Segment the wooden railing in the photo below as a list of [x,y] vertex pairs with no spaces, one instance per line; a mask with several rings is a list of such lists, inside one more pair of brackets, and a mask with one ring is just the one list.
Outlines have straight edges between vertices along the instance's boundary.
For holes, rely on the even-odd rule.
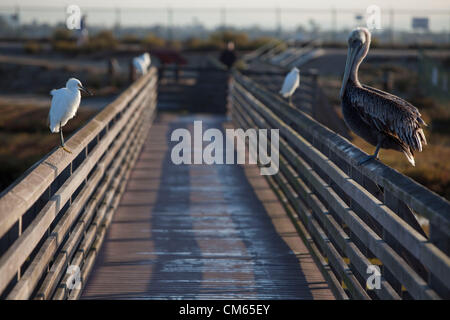
[[[239,128],[279,129],[280,137],[279,148],[280,172],[267,178],[288,212],[336,297],[343,299],[400,299],[404,298],[425,299],[449,299],[450,277],[450,206],[449,202],[409,178],[375,160],[360,167],[357,162],[367,155],[348,141],[325,127],[303,112],[279,99],[272,93],[242,74],[235,72],[230,97],[232,108],[232,119]],[[429,233],[425,234],[414,215],[419,215],[429,221]],[[374,276],[377,267],[381,272],[379,288]]]
[[228,72],[210,63],[203,66],[182,66],[178,67],[170,66],[166,67],[164,71],[160,71],[159,77],[160,81],[158,90],[159,94],[158,109],[163,110],[186,109],[191,112],[222,113],[226,113],[227,82],[229,77]]
[[135,82],[113,102],[92,119],[66,142],[67,147],[72,150],[72,155],[59,148],[49,154],[32,168],[11,187],[0,195],[0,293],[2,299],[75,299],[79,297],[81,290],[90,271],[105,234],[124,189],[126,180],[142,146],[155,114],[157,90],[157,73],[155,68],[151,68],[149,72]]

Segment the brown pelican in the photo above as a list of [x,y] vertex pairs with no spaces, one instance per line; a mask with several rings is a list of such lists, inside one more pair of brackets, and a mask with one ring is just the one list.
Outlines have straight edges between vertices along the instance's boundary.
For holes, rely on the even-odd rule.
[[375,153],[365,158],[359,162],[360,165],[369,160],[377,158],[380,148],[397,150],[403,152],[411,164],[415,165],[413,153],[417,150],[422,152],[422,146],[427,144],[421,125],[426,125],[422,119],[418,109],[403,99],[383,91],[361,84],[358,79],[358,68],[368,52],[371,40],[371,33],[365,28],[357,28],[351,32],[348,41],[348,51],[345,69],[340,94],[344,118],[348,126],[358,135],[376,147]]

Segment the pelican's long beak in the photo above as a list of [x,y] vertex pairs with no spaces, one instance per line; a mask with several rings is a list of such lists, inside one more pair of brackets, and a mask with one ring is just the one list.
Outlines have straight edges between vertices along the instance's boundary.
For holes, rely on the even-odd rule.
[[340,97],[342,100],[343,94],[344,96],[346,86],[349,79],[350,73],[351,73],[354,66],[357,54],[359,51],[361,47],[360,45],[351,45],[350,47],[349,45],[347,56],[344,74],[342,82],[342,84],[340,92]]
[[88,90],[84,87],[83,86],[79,86],[79,89],[87,93],[92,96],[93,94]]

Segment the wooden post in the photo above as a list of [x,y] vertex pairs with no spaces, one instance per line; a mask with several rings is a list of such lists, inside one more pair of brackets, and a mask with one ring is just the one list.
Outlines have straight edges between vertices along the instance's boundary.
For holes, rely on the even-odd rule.
[[107,81],[109,81],[110,85],[114,85],[115,84],[115,80],[117,73],[118,64],[117,59],[113,58],[111,58],[108,60],[108,64],[107,77],[108,77]]
[[[429,234],[430,234],[429,238],[432,243],[441,250],[448,256],[450,253],[450,246],[449,235],[443,233],[437,225],[430,223],[429,228]],[[450,299],[450,290],[443,285],[440,280],[431,273],[429,273],[428,283],[442,298],[446,300]]]

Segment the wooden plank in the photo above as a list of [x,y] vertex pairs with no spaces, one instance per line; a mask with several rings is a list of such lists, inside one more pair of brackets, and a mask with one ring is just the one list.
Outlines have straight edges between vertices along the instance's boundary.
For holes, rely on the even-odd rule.
[[[93,265],[93,259],[92,255],[96,256],[104,237],[105,232],[114,213],[123,192],[125,184],[132,166],[136,160],[147,134],[151,121],[143,124],[138,131],[135,139],[130,139],[130,149],[125,153],[126,155],[124,162],[120,161],[121,166],[119,172],[112,182],[103,200],[102,204],[98,210],[95,218],[92,222],[91,227],[95,227],[93,233],[96,236],[90,240],[91,238],[86,239],[86,243],[81,245],[79,249],[85,259],[81,269],[82,277],[81,287],[73,290],[69,295],[69,299],[78,299],[80,295],[85,282]],[[149,118],[149,115],[143,117],[143,119]]]
[[[348,299],[347,295],[343,289],[340,283],[335,276],[322,255],[313,242],[311,237],[308,231],[298,219],[297,214],[300,210],[299,208],[291,203],[282,189],[282,184],[278,184],[273,177],[267,175],[266,177],[277,196],[282,203],[286,211],[295,225],[298,232],[305,244],[313,255],[313,256],[323,275],[327,280],[330,285],[334,295],[340,299]],[[238,112],[236,114],[236,104],[233,107],[233,112],[234,120],[239,128],[256,128],[256,126],[249,125],[243,118],[243,114]],[[301,210],[305,211],[306,210],[303,206]]]
[[[28,271],[26,278],[22,277],[15,289],[10,296],[10,298],[23,298],[30,295],[34,285],[38,280],[40,275],[51,257],[48,250],[42,251],[34,260],[35,262],[27,269]],[[16,245],[20,243],[27,247],[27,250],[32,250],[33,246],[26,240],[33,239],[34,242],[38,241],[40,232],[32,232],[37,220],[35,219],[27,230],[28,234],[23,234],[12,246]],[[78,167],[76,172],[80,173],[82,170],[86,174],[90,171],[89,164],[92,168],[94,162],[92,159],[96,154],[94,153],[98,150],[99,145],[97,145],[86,160]],[[10,270],[12,269],[10,265],[12,261],[7,259],[11,254],[19,257],[19,253],[24,257],[24,250],[11,250],[11,248],[2,256],[1,261],[8,263]],[[58,240],[54,236],[46,242],[46,247],[53,244],[53,250],[57,249],[54,246],[57,246]],[[68,194],[65,199],[69,200],[72,189],[74,190],[77,188],[72,186],[70,190],[65,190],[64,194]],[[144,88],[155,88],[155,80],[149,82]],[[137,105],[141,98],[137,98],[132,104]],[[0,281],[0,285],[5,285],[6,280]],[[114,129],[109,131],[110,136],[114,133]],[[81,183],[84,178],[82,177],[77,179]],[[49,223],[44,219],[43,226]],[[64,233],[60,237],[59,241],[64,237]],[[120,126],[117,126],[116,131],[120,130]],[[65,229],[66,231],[69,225],[65,225]],[[74,174],[69,180],[76,177]],[[5,273],[2,273],[3,276],[9,276]],[[62,219],[61,223],[66,221],[66,219]],[[40,229],[45,231],[45,226]],[[129,108],[129,112],[129,113],[133,110]],[[109,139],[104,139],[103,143]],[[52,218],[48,214],[47,217]],[[134,115],[135,119],[138,116]],[[146,95],[139,95],[143,97]],[[35,174],[33,170],[32,175]]]
[[[284,219],[282,208],[271,193],[269,187],[260,185],[265,180],[254,169],[246,180],[242,167],[201,165],[191,166],[173,164],[170,158],[170,142],[167,138],[173,128],[185,127],[191,130],[192,116],[162,114],[156,121],[157,125],[152,128],[144,149],[132,173],[127,187],[87,284],[82,293],[82,299],[113,299],[123,297],[131,298],[192,297],[287,297],[296,298],[317,296],[333,298],[327,287],[322,287],[325,283],[292,226],[275,231],[272,223],[263,206],[270,206],[273,220]],[[224,118],[208,115],[199,117],[205,127],[219,127]],[[282,237],[293,243],[299,251],[292,252],[283,241]],[[259,184],[257,190],[248,184],[247,179]],[[255,197],[255,192],[263,197],[260,203]],[[222,180],[224,174],[228,179]],[[307,267],[303,264],[307,259]]]
[[115,100],[105,108],[82,128],[66,141],[67,146],[73,151],[70,154],[58,148],[51,153],[33,168],[21,181],[4,191],[0,196],[0,212],[7,212],[9,214],[0,216],[0,237],[4,235],[10,228],[34,203],[50,185],[57,176],[83,151],[85,147],[104,127],[110,119],[123,109],[126,105],[142,88],[156,74],[156,70],[151,70],[146,76],[141,78],[125,91]]
[[[79,186],[83,182],[87,175],[92,169],[105,151],[129,120],[127,116],[133,116],[133,113],[145,97],[142,93],[137,99],[133,101],[126,114],[118,122],[113,129],[108,131],[107,135],[103,138],[100,144],[97,144],[89,155],[77,169],[68,179],[36,217],[31,224],[19,238],[14,243],[0,259],[0,293],[4,289],[14,275],[16,271],[22,264],[35,247],[42,237],[59,211],[71,197],[72,194]],[[137,118],[136,113],[133,118]]]
[[[89,257],[88,253],[90,252],[91,245],[96,246],[99,240],[99,235],[105,232],[104,228],[100,228],[98,233],[96,234],[97,227],[91,223],[91,231],[89,236],[84,238],[83,242],[71,262],[71,265],[79,267],[82,272],[81,284],[83,283],[86,276],[83,271],[85,267],[85,255]],[[104,214],[109,205],[113,201],[114,191],[118,185],[118,181],[123,177],[125,172],[128,167],[128,161],[126,161],[121,167],[120,171],[117,177],[115,177],[107,192],[108,196],[104,199],[101,207],[97,211],[97,216],[100,215],[104,216]],[[59,287],[53,298],[58,299],[62,297],[67,297],[70,299],[77,299],[81,291],[81,288],[75,288],[71,291],[66,286],[68,275],[65,275],[61,280]],[[133,147],[131,152],[125,152],[127,160],[137,155],[137,151],[142,144],[144,142],[138,138],[134,139],[131,139]],[[146,126],[144,125],[140,131],[141,137],[145,131]],[[120,159],[116,162],[121,163],[123,159]],[[90,258],[87,263],[91,263]],[[60,292],[63,291],[64,295]],[[103,213],[99,212],[103,210]],[[123,149],[129,151],[131,150]]]
[[[102,198],[102,196],[111,179],[110,177],[114,175],[114,172],[118,166],[113,164],[106,174],[101,186],[97,189],[96,193],[92,198],[83,215],[75,228],[79,232],[72,232],[69,238],[61,251],[57,257],[57,260],[61,262],[53,265],[49,273],[46,277],[38,293],[38,297],[41,297],[47,299],[55,287],[63,269],[67,265],[66,261],[70,260],[73,254],[73,251],[81,240],[85,229],[91,220],[91,216],[95,214],[95,209]],[[118,156],[115,160],[116,163],[122,161],[123,155],[126,154],[127,149],[122,149],[121,155]]]
[[272,188],[283,205],[290,217],[303,241],[308,248],[312,255],[321,272],[330,285],[330,288],[337,299],[344,300],[348,300],[349,298],[347,294],[325,260],[325,259],[318,249],[309,233],[300,220],[299,220],[295,211],[290,205],[288,201],[281,192],[279,185],[274,182],[272,176],[266,176],[266,178],[269,182]]
[[[292,168],[289,167],[281,154],[280,156],[280,168],[284,176],[289,182],[295,190],[299,191],[299,188],[304,191],[297,194],[303,194],[303,198],[313,207],[323,223],[327,226],[334,226],[334,232],[331,232],[335,239],[340,237],[340,241],[334,242],[338,244],[342,250],[346,252],[347,256],[351,256],[352,262],[356,264],[361,275],[365,275],[367,268],[371,263],[362,254],[357,248],[348,238],[340,227],[335,223],[333,224],[333,219],[326,211],[323,207],[319,209],[313,204],[319,202],[317,198],[315,202],[311,202],[312,196],[311,195],[311,191],[306,191],[307,188],[300,179],[296,179],[296,175]],[[244,107],[238,103],[233,105],[234,111],[238,111],[239,114],[245,117],[244,112],[251,113],[248,118],[246,116],[246,127],[271,129],[262,123],[264,122],[255,114],[253,112],[250,106]],[[382,298],[399,299],[388,283],[384,280],[382,280],[383,284],[382,290],[375,292],[381,295]],[[309,226],[311,225],[308,221],[314,221],[314,219],[310,214],[306,216],[302,213],[303,210],[297,210],[304,218],[304,223]],[[258,126],[250,119],[256,120],[259,118],[259,124]],[[313,228],[318,229],[319,228],[316,222]],[[287,182],[284,182],[280,185],[283,190],[283,185]],[[302,184],[305,189],[298,187]],[[281,147],[285,143],[281,140]],[[352,287],[352,284],[348,283],[348,287]],[[331,228],[326,228],[329,233]],[[347,281],[353,281],[353,278]],[[331,223],[327,223],[329,219]],[[338,267],[342,270],[342,266]],[[361,289],[358,283],[359,289],[360,291]]]
[[[107,229],[117,208],[126,186],[125,182],[127,181],[132,168],[143,145],[146,134],[142,134],[139,138],[141,140],[136,145],[135,150],[131,152],[129,157],[123,166],[123,172],[116,179],[115,193],[113,197],[111,197],[111,202],[102,223],[99,227],[96,238],[91,248],[81,271],[82,273],[82,279],[81,288],[76,290],[70,295],[69,299],[76,300],[74,299],[79,299],[80,296],[94,264],[94,261],[100,249]],[[148,132],[148,128],[146,125],[144,132]]]
[[126,105],[156,72],[152,71],[135,83],[102,111],[71,137],[65,141],[67,146],[73,152],[70,154],[58,148],[40,161],[21,181],[4,191],[0,196],[0,212],[8,212],[8,214],[0,216],[0,237],[4,235],[11,227],[34,203],[50,185],[59,174],[83,151],[85,147],[98,133],[102,131],[107,122],[123,109]]
[[[307,141],[263,105],[257,101],[254,97],[247,94],[246,98],[252,102],[252,106],[262,113],[269,122],[276,127],[280,129],[281,134],[285,135],[287,140],[301,150],[308,154],[309,158],[321,168],[337,184],[349,195],[362,206],[387,230],[396,236],[403,246],[409,250],[414,256],[420,260],[449,287],[450,279],[450,273],[448,273],[450,262],[450,258],[437,248],[429,243],[425,238],[406,223],[388,208],[381,203],[378,199],[369,193],[349,177],[338,167],[332,163],[322,154],[318,151]],[[236,88],[240,89],[239,84],[235,84]]]
[[[357,268],[359,272],[362,276],[366,275],[367,267],[371,264],[369,261],[350,240],[343,230],[320,202],[320,201],[298,177],[293,168],[288,165],[288,164],[280,154],[280,168],[293,187],[304,200],[314,210],[321,221],[326,227],[327,231],[333,235],[333,238],[343,252],[344,251],[350,257],[352,262]],[[241,101],[236,94],[232,97],[238,99],[234,101],[233,109],[246,118],[246,122],[253,127],[271,129],[260,116],[254,112],[250,106],[244,107],[240,104]],[[374,292],[383,299],[398,299],[400,298],[393,290],[389,283],[382,279],[382,289]],[[284,139],[280,138],[280,144],[281,152],[296,166],[300,164],[295,160],[296,156],[292,149],[285,143]],[[247,113],[248,117],[245,117],[244,113]],[[253,121],[258,122],[257,126]]]
[[[416,276],[409,278],[410,274],[408,274],[404,275],[399,269],[396,275],[403,279],[407,277],[406,281],[409,281],[408,286],[410,287],[414,287],[416,296],[420,296],[424,293],[426,297],[427,296],[429,291],[423,280]],[[402,267],[402,266],[399,259],[396,267]],[[436,297],[435,293],[434,293],[429,297]],[[321,191],[322,187],[318,186],[319,190],[320,191]],[[279,128],[281,127],[278,123],[277,127]],[[394,259],[394,260],[390,259],[390,261],[398,261]],[[387,258],[391,257],[388,253]],[[341,209],[343,207],[339,208],[339,206],[336,208]],[[367,225],[366,227],[366,233],[367,231]],[[363,240],[366,237],[362,237]],[[425,285],[425,287],[422,286]],[[373,252],[372,248],[371,249]],[[410,281],[413,280],[412,282]]]
[[[148,128],[149,123],[145,123],[146,117],[138,117],[140,123],[136,126],[131,123],[121,137],[103,160],[101,167],[108,167],[107,163],[112,159],[114,159],[114,163],[109,167],[101,184],[97,189],[90,202],[86,207],[85,211],[78,224],[80,226],[85,226],[80,230],[85,230],[86,226],[91,222],[91,218],[97,205],[103,198],[102,196],[105,192],[108,185],[118,168],[118,165],[127,154],[127,160],[133,152],[129,152],[130,148],[122,148],[122,145],[125,139],[132,142],[131,146],[131,150],[137,149],[136,145],[144,134]],[[52,267],[38,293],[38,297],[41,297],[47,299],[56,285],[55,281],[58,281],[63,268],[65,264],[60,263],[57,265]],[[70,260],[74,245],[78,245],[80,240],[76,240],[77,235],[72,233],[69,239],[72,238],[76,241],[68,241],[59,255],[57,259],[65,261]],[[155,105],[154,101],[151,101],[150,110],[144,109],[146,113],[153,113],[155,110]],[[133,128],[134,134],[131,135],[126,132]],[[120,151],[119,155],[116,154],[119,149]]]
[[374,162],[369,165],[363,166],[357,166],[357,162],[366,155],[361,150],[354,146],[346,140],[315,121],[299,110],[292,110],[285,102],[279,103],[273,103],[273,98],[269,96],[258,86],[236,72],[234,76],[238,82],[248,88],[264,102],[271,106],[271,109],[286,115],[291,119],[294,119],[296,124],[301,128],[309,132],[317,139],[326,144],[334,152],[356,169],[360,171],[376,183],[384,187],[386,192],[390,192],[406,203],[415,211],[436,222],[446,234],[450,234],[450,216],[443,214],[450,211],[450,203],[444,199],[409,178],[378,162]]

